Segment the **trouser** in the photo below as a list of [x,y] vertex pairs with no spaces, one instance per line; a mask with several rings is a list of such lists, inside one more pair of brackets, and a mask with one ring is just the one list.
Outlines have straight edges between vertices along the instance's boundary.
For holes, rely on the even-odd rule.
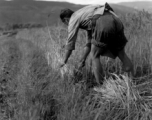
[[101,53],[101,55],[108,50],[116,57],[117,57],[119,51],[123,49],[125,46],[127,42],[127,40],[124,34],[124,28],[122,23],[120,19],[108,12],[105,12],[103,16],[99,15],[94,16],[93,20],[92,21],[92,39],[91,43],[97,46],[98,47],[102,47],[103,49],[103,53]]
[[126,70],[130,70],[132,66],[131,67],[131,62],[129,58],[127,56],[124,50],[124,48],[127,42],[127,40],[124,34],[124,28],[122,23],[120,20],[120,19],[108,12],[105,12],[104,15],[98,15],[93,18],[92,23],[92,38],[93,38],[91,42],[92,43],[91,50],[91,56],[92,60],[93,70],[96,80],[98,84],[103,84],[104,74],[100,60],[100,56],[107,56],[115,59],[118,56],[123,63],[123,66],[124,64]]

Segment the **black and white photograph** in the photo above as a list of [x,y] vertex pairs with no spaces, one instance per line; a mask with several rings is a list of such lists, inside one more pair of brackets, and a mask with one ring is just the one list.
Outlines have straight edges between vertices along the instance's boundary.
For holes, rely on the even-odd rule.
[[152,0],[0,0],[0,120],[152,120]]

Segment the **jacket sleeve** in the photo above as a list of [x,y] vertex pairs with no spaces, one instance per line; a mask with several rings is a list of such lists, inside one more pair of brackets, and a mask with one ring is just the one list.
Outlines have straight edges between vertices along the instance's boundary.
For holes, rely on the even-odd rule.
[[74,50],[75,48],[75,43],[76,41],[79,28],[79,23],[80,25],[79,19],[74,19],[76,18],[72,17],[69,22],[68,31],[68,40],[67,38],[65,49],[70,50]]

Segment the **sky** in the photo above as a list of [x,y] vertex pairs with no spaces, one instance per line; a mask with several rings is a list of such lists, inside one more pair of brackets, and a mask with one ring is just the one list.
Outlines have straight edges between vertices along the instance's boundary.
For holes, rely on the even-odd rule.
[[[126,2],[137,1],[146,1],[144,0],[38,0],[41,1],[64,1],[73,3],[78,4],[104,4],[105,2],[112,3]],[[152,1],[152,0],[145,0],[148,1]]]

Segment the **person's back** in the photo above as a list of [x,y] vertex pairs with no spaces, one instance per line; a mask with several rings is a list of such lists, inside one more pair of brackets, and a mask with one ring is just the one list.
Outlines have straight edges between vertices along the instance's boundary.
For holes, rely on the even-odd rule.
[[87,6],[80,9],[75,12],[74,13],[71,17],[72,20],[73,18],[73,17],[77,19],[83,20],[82,21],[87,19],[93,17],[93,15],[100,14],[102,15],[104,11],[104,6],[98,5],[89,5],[91,6]]
[[85,29],[87,30],[92,29],[88,27],[88,24],[94,15],[98,14],[102,15],[104,12],[104,8],[106,7],[99,5],[89,5],[91,6],[87,6],[80,9],[73,13],[73,14],[70,19],[69,24],[69,30],[74,31],[76,31],[77,28],[81,26],[81,29]]

